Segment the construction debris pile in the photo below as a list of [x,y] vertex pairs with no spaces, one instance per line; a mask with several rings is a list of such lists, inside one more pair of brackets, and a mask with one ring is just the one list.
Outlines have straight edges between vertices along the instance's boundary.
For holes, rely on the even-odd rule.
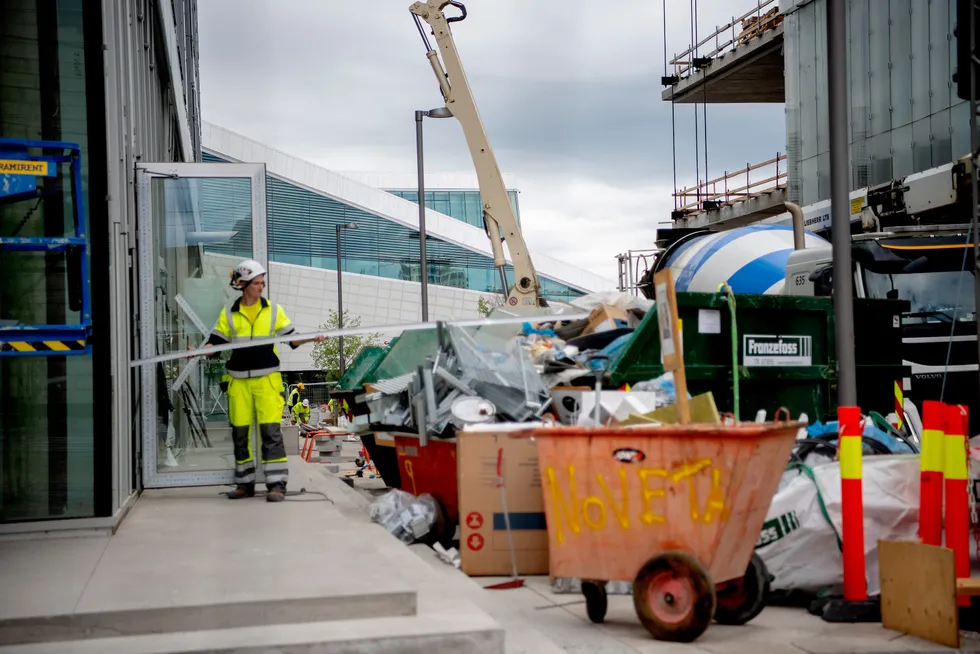
[[[376,430],[417,434],[424,445],[429,437],[450,438],[462,425],[486,422],[525,422],[539,419],[551,408],[555,387],[585,379],[590,386],[626,343],[650,306],[649,301],[623,294],[601,294],[580,299],[575,309],[590,308],[592,314],[586,319],[565,322],[552,315],[547,322],[528,322],[521,325],[495,325],[477,329],[438,324],[438,350],[414,371],[371,384],[371,390],[361,398],[370,409],[367,422]],[[662,399],[647,405],[632,404],[631,408],[651,410],[667,402],[659,386],[656,395]],[[569,412],[558,409],[559,417],[567,416]]]

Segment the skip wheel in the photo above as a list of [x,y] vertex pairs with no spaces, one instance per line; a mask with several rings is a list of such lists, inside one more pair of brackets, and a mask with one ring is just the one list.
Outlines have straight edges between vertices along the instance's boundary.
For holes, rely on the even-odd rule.
[[589,581],[582,581],[582,592],[585,598],[588,617],[594,623],[603,623],[608,607],[608,599],[604,583]]
[[739,579],[732,580],[716,591],[717,603],[714,617],[719,624],[730,625],[743,625],[758,616],[765,607],[770,591],[770,582],[767,568],[761,557],[753,553],[745,575]]
[[650,559],[641,569],[634,580],[633,595],[635,609],[641,622],[656,640],[678,642],[692,642],[702,635],[709,625],[715,610],[716,600],[715,589],[705,568],[689,553],[678,551],[669,551]]

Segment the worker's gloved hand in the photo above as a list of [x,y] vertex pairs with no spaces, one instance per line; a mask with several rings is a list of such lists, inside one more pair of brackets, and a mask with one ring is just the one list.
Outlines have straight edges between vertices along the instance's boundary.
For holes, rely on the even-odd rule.
[[315,342],[321,342],[325,341],[329,339],[329,337],[322,335],[318,335],[313,338],[314,343]]

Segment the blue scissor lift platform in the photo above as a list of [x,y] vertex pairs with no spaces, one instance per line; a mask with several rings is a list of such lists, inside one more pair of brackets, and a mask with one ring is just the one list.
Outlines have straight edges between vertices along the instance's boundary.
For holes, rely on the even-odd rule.
[[62,252],[66,258],[69,309],[78,311],[79,322],[75,324],[31,324],[0,322],[0,356],[55,356],[87,354],[91,352],[91,304],[89,284],[88,240],[85,232],[84,209],[82,197],[81,150],[77,143],[13,139],[0,139],[0,205],[19,203],[39,202],[42,196],[62,194],[38,185],[38,177],[57,177],[61,166],[68,165],[74,233],[70,236],[42,237],[0,236],[0,256],[29,252],[43,253]]

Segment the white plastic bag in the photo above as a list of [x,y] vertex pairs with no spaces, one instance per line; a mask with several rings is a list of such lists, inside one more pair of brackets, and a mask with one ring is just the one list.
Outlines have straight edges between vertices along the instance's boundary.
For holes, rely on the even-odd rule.
[[[842,530],[840,466],[835,462],[812,466],[813,479],[800,470],[787,471],[771,505],[756,548],[774,579],[771,586],[775,590],[800,590],[816,592],[826,588],[839,588],[843,585],[842,559],[837,539]],[[877,544],[879,540],[913,540],[917,538],[919,494],[919,457],[915,455],[866,456],[863,461],[864,541],[868,595],[880,594]],[[821,509],[821,497],[827,518]]]
[[418,497],[399,489],[393,489],[379,497],[371,504],[370,513],[372,521],[379,523],[390,533],[406,544],[411,544],[428,534],[435,523],[437,516],[437,507],[435,499],[430,494],[423,494]]

